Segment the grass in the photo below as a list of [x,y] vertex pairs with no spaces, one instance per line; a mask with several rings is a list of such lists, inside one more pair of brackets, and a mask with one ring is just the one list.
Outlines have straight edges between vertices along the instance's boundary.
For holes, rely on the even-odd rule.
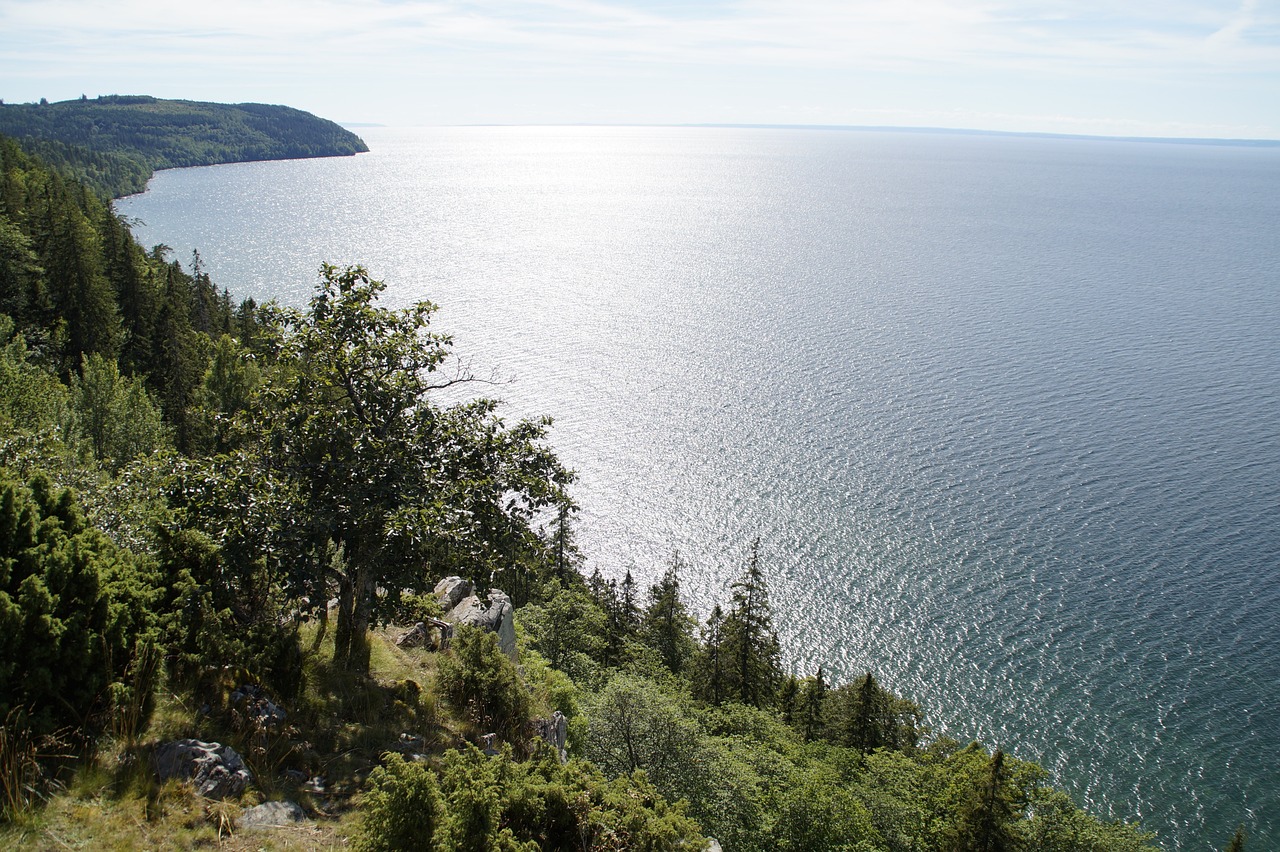
[[[332,669],[332,639],[325,639],[316,652],[304,652],[304,685],[300,697],[288,710],[287,728],[279,731],[252,731],[222,707],[207,712],[176,696],[162,693],[145,739],[104,744],[93,762],[81,766],[64,790],[50,797],[43,807],[22,812],[0,827],[0,848],[20,850],[209,850],[345,849],[355,821],[354,797],[383,753],[396,747],[403,733],[415,736],[418,750],[440,751],[459,743],[458,725],[445,713],[435,691],[436,654],[398,648],[393,641],[400,629],[378,630],[371,635],[371,675],[364,677]],[[254,788],[238,803],[211,802],[196,796],[188,784],[155,782],[147,760],[155,743],[185,737],[228,743],[240,753],[254,775]],[[290,799],[299,803],[314,818],[295,827],[238,832],[234,822],[242,809],[270,799]],[[291,769],[325,780],[324,793],[306,791],[281,773]],[[303,635],[302,647],[310,649],[313,635]],[[224,697],[239,684],[226,683]]]

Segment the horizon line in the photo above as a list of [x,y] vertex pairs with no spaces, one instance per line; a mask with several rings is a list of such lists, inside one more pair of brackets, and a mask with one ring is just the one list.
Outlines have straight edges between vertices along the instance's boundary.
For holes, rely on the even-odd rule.
[[1023,131],[925,126],[814,124],[683,122],[555,122],[543,123],[521,122],[482,122],[451,124],[429,124],[423,125],[356,122],[336,122],[345,127],[375,128],[416,127],[619,127],[759,129],[784,130],[807,130],[853,132],[887,132],[1019,137],[1193,145],[1219,145],[1241,147],[1280,147],[1280,139],[1231,137],[1186,137],[1072,133],[1048,131]]

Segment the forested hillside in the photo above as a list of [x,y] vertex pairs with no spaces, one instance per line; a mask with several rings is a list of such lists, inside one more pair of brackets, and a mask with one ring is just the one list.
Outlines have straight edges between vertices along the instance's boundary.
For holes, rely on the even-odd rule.
[[[162,245],[144,251],[110,206],[0,137],[0,718],[0,844],[6,848],[152,848],[565,849],[704,849],[712,836],[730,850],[1034,850],[1095,852],[1155,849],[1137,827],[1098,820],[1049,785],[1041,768],[976,743],[965,744],[931,733],[916,704],[885,689],[870,672],[840,684],[823,672],[788,673],[769,598],[767,553],[744,541],[738,579],[703,620],[683,604],[681,556],[673,554],[650,587],[591,571],[574,545],[572,478],[548,447],[549,420],[506,422],[497,403],[481,398],[443,404],[438,391],[470,385],[428,303],[392,311],[378,302],[384,286],[359,268],[324,268],[306,309],[232,301],[192,259],[185,268]],[[264,807],[290,815],[279,828],[257,829]],[[201,755],[192,769],[174,769],[187,751]]]
[[151,97],[114,95],[51,103],[0,105],[0,133],[16,138],[26,149],[68,177],[82,181],[109,198],[142,191],[153,170],[249,161],[350,155],[368,150],[362,139],[333,122],[290,107],[260,104],[222,104],[160,99]]

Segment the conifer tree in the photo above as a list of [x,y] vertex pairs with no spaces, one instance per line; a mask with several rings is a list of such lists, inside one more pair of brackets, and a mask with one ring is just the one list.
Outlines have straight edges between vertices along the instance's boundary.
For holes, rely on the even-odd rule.
[[725,683],[724,635],[725,617],[721,606],[717,604],[713,609],[702,631],[702,641],[697,661],[694,684],[694,691],[698,697],[717,706],[726,698]]
[[806,680],[800,685],[794,717],[794,725],[805,741],[812,741],[821,737],[824,731],[824,710],[827,694],[827,687],[823,668],[819,667],[814,677]]
[[649,604],[642,617],[642,635],[646,643],[657,651],[666,667],[675,674],[683,672],[696,649],[692,634],[696,622],[690,615],[680,596],[680,586],[679,573],[682,563],[678,552],[673,554],[671,562],[662,576],[649,590]]
[[1012,826],[1019,816],[1015,807],[1010,775],[1002,751],[998,748],[988,762],[988,770],[972,791],[960,812],[951,849],[955,852],[1015,852],[1024,846]]
[[1244,852],[1245,848],[1246,834],[1242,824],[1236,830],[1231,840],[1225,850],[1225,852]]
[[799,682],[794,674],[788,674],[784,679],[779,691],[778,702],[778,708],[783,722],[789,725],[794,725],[796,704],[799,693]]
[[766,581],[760,565],[758,538],[752,545],[747,566],[741,578],[731,586],[730,610],[724,618],[723,635],[724,653],[728,664],[725,669],[726,695],[747,705],[762,707],[773,703],[782,679],[782,673],[779,661],[779,642],[774,628]]

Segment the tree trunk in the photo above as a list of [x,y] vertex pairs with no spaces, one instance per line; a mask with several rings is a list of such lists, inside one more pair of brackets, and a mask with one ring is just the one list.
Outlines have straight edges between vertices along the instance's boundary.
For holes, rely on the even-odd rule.
[[370,661],[370,645],[368,632],[370,626],[374,587],[368,576],[368,571],[357,568],[349,636],[348,652],[345,666],[348,671],[364,674],[369,673]]
[[353,578],[350,572],[345,572],[340,576],[335,634],[334,663],[337,668],[346,669],[350,667],[350,656],[352,639],[353,615],[355,592]]

